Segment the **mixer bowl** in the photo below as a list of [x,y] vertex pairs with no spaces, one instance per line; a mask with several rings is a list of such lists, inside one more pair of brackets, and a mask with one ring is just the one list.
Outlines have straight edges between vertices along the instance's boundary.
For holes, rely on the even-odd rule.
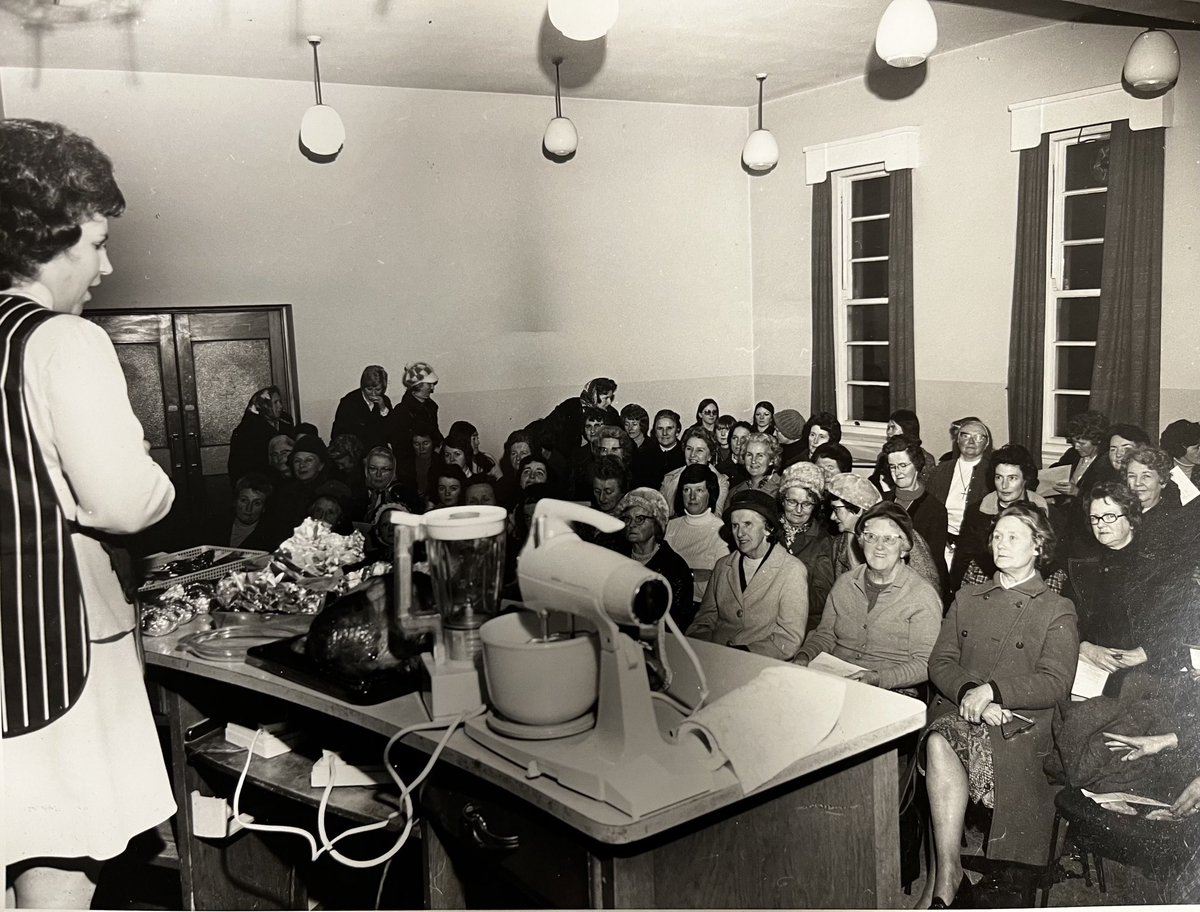
[[[488,620],[480,629],[485,677],[492,706],[507,719],[530,725],[555,725],[579,717],[592,708],[597,699],[599,667],[597,634],[592,630],[578,632],[574,638],[539,642],[533,641],[541,635],[540,619],[533,611],[516,611]],[[556,623],[552,630],[561,629],[564,616],[551,614]],[[577,618],[577,629],[586,625]]]

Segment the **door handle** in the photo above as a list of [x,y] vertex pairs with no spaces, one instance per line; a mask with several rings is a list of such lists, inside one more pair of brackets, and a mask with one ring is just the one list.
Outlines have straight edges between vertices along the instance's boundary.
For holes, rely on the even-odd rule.
[[519,835],[502,835],[494,833],[490,830],[487,822],[482,813],[474,804],[468,803],[462,807],[461,818],[463,824],[475,845],[480,848],[495,850],[516,850],[519,846]]

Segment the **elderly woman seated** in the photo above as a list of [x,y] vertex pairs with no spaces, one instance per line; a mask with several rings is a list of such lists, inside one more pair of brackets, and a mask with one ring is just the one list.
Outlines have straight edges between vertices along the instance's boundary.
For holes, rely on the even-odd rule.
[[855,531],[865,555],[865,563],[839,578],[829,596],[818,627],[808,635],[794,661],[805,666],[823,652],[863,668],[850,677],[886,689],[908,690],[928,679],[928,659],[941,625],[942,605],[940,594],[906,565],[904,558],[913,546],[913,525],[907,513],[896,504],[881,502],[860,515]]
[[826,527],[824,492],[825,477],[819,468],[809,462],[800,462],[783,469],[778,496],[782,514],[775,540],[785,547],[790,554],[802,560],[808,572],[809,596],[809,614],[807,625],[810,630],[816,627],[835,579],[833,564],[833,540]]
[[1180,548],[1178,541],[1180,535],[1181,507],[1180,492],[1170,476],[1175,461],[1164,449],[1148,445],[1137,445],[1126,452],[1122,460],[1118,481],[1122,478],[1141,503],[1141,534],[1144,552],[1151,560],[1170,560]]
[[[715,436],[703,427],[695,426],[686,431],[682,439],[685,462],[684,466],[672,470],[666,474],[660,487],[660,491],[668,504],[673,506],[676,502],[676,492],[681,474],[687,466],[698,465],[710,467],[717,477],[719,490],[714,509],[719,513],[723,508],[729,492],[729,478],[717,471],[714,464],[718,447]],[[682,515],[673,511],[672,516]]]
[[[887,439],[884,446],[891,440],[902,435],[917,442],[918,447],[922,445],[920,422],[916,412],[909,409],[897,409],[890,414],[886,428]],[[886,494],[889,489],[895,486],[888,464],[886,449],[882,448],[876,460],[875,468],[869,477],[870,481]],[[922,449],[923,459],[923,468],[918,472],[920,482],[923,487],[927,485],[933,469],[937,463],[936,457],[927,450]]]
[[749,490],[763,491],[773,498],[778,492],[780,477],[778,470],[781,447],[774,435],[755,431],[746,438],[742,452],[742,465],[747,475],[746,479],[735,485],[730,491],[730,495]]
[[1017,503],[1000,513],[990,542],[997,573],[991,582],[960,590],[950,608],[929,659],[929,676],[938,694],[929,711],[932,720],[924,736],[924,763],[935,850],[926,884],[917,906],[933,908],[970,905],[970,886],[963,873],[960,854],[967,803],[976,802],[993,809],[987,857],[1032,865],[1045,864],[1053,822],[1055,790],[1042,771],[1042,761],[1052,748],[1051,722],[1056,706],[1068,700],[1078,649],[1076,614],[1070,601],[1048,589],[1037,569],[1053,557],[1055,535],[1045,515],[1029,503]]
[[887,438],[882,451],[891,488],[883,494],[884,499],[899,504],[909,514],[914,528],[925,539],[941,568],[945,567],[944,561],[947,517],[944,505],[925,488],[923,479],[927,477],[929,455],[923,448],[919,438],[901,434]]
[[804,564],[778,545],[774,538],[779,524],[778,509],[774,497],[760,490],[746,490],[732,495],[724,513],[726,533],[732,537],[737,550],[717,562],[695,619],[686,632],[690,636],[779,659],[791,660],[799,648],[805,632],[808,612],[808,580]]
[[850,473],[853,468],[853,457],[849,450],[839,443],[827,442],[820,445],[812,451],[809,460],[820,468],[825,476],[827,483],[836,474]]
[[683,468],[675,494],[675,517],[669,520],[664,540],[683,558],[691,569],[695,585],[693,595],[703,598],[716,561],[730,553],[730,547],[720,534],[723,524],[715,506],[719,492],[717,476],[708,466],[693,465]]
[[671,615],[682,632],[694,615],[692,575],[686,561],[664,541],[668,512],[666,502],[658,491],[643,486],[632,490],[622,498],[616,509],[616,515],[625,522],[626,553],[649,569],[665,577],[672,591]]

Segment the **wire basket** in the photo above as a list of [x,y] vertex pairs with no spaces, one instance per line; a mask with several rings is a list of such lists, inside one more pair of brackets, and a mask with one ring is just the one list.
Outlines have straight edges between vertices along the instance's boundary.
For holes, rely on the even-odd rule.
[[148,572],[169,562],[196,558],[208,553],[214,553],[214,565],[193,572],[170,578],[148,582],[140,587],[139,592],[154,591],[192,582],[219,579],[233,572],[245,570],[258,559],[268,556],[268,552],[257,550],[218,546],[206,545],[189,548],[169,554],[158,555],[147,560],[144,569]]

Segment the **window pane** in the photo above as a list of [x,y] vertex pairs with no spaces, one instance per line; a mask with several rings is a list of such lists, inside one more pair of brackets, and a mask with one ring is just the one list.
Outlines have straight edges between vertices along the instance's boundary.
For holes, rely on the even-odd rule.
[[1061,437],[1065,437],[1067,423],[1073,415],[1087,410],[1090,400],[1088,395],[1060,395],[1054,396],[1055,406],[1054,434]]
[[1056,387],[1060,389],[1087,390],[1091,389],[1091,381],[1095,352],[1095,347],[1060,347],[1056,349],[1057,354]]
[[886,422],[892,410],[890,403],[890,387],[867,387],[850,386],[848,390],[850,420]]
[[1073,144],[1066,148],[1066,158],[1065,189],[1070,190],[1107,186],[1109,165],[1109,140],[1105,138],[1096,141]]
[[1056,341],[1095,341],[1098,337],[1099,298],[1064,298],[1058,300],[1057,327]]
[[848,307],[848,341],[888,341],[888,324],[889,320],[887,304],[871,304],[869,305],[853,305]]
[[889,250],[889,231],[890,219],[879,219],[871,221],[852,223],[852,251],[851,256],[856,258],[863,257],[888,256]]
[[860,216],[882,214],[889,212],[890,205],[889,182],[889,176],[861,180],[852,182],[852,199],[851,212],[852,216]]
[[1096,244],[1074,247],[1064,247],[1064,267],[1063,290],[1099,289],[1101,285],[1101,277],[1103,250],[1103,244]]
[[874,345],[868,346],[850,345],[848,349],[848,365],[847,380],[881,381],[886,382],[890,381],[889,366],[889,351],[887,345]]
[[1064,240],[1077,240],[1103,237],[1105,225],[1106,193],[1097,193],[1079,196],[1065,198]]
[[869,298],[886,298],[888,294],[888,260],[881,261],[852,264],[853,285],[852,290],[852,297],[856,299]]

